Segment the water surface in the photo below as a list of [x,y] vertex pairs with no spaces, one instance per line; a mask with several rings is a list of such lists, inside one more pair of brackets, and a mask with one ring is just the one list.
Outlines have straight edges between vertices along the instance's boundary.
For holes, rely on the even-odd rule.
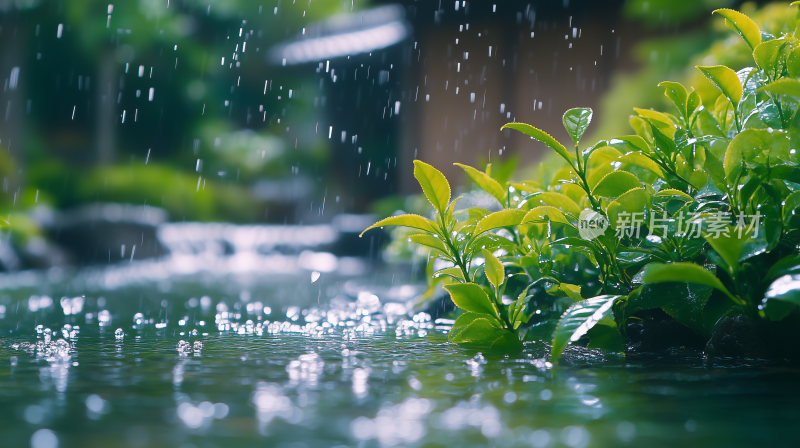
[[3,447],[182,447],[275,446],[280,447],[475,446],[576,447],[603,446],[797,446],[800,396],[797,368],[782,363],[739,359],[708,359],[694,350],[623,357],[605,357],[598,353],[572,347],[559,365],[548,364],[546,343],[527,343],[524,353],[511,357],[482,354],[445,342],[449,322],[412,311],[406,303],[420,288],[406,283],[408,273],[355,270],[360,276],[288,268],[278,276],[256,271],[196,272],[185,275],[152,276],[167,269],[167,260],[69,272],[58,271],[4,275],[0,328],[0,429]]

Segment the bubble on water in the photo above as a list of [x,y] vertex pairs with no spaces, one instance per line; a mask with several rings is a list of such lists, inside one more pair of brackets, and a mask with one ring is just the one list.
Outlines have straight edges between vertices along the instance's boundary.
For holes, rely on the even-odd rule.
[[133,317],[133,321],[135,325],[142,325],[144,322],[144,315],[141,313],[136,313]]
[[121,340],[124,339],[125,333],[124,335],[124,330],[121,328],[119,328],[115,330],[115,337],[117,340]]
[[56,435],[52,430],[43,428],[38,430],[32,435],[30,443],[31,443],[31,448],[58,448],[58,439]]
[[196,352],[198,352],[202,350],[203,348],[203,342],[201,341],[195,341],[193,344],[193,350]]

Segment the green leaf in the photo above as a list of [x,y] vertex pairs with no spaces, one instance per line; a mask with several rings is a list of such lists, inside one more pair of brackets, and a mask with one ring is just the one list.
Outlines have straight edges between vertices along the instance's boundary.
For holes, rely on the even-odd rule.
[[551,361],[557,360],[567,345],[580,339],[601,320],[612,312],[613,303],[621,296],[603,295],[584,300],[576,303],[569,307],[561,317],[554,333],[551,354]]
[[[610,203],[606,210],[610,225],[614,228],[618,228],[620,213],[625,212],[630,214],[639,213],[643,213],[649,201],[649,194],[642,188],[635,188],[626,192]],[[628,224],[632,224],[629,220]]]
[[578,285],[562,283],[557,286],[566,296],[575,301],[580,301],[584,299],[581,295],[581,287]]
[[486,173],[480,171],[472,167],[458,163],[454,163],[454,165],[461,167],[474,182],[482,189],[498,200],[501,206],[505,206],[505,202],[506,190],[495,180]]
[[783,214],[782,212],[783,219],[785,224],[788,224],[790,221],[797,213],[798,208],[800,208],[800,191],[795,191],[787,196],[784,201]]
[[784,67],[785,59],[783,59],[785,47],[791,43],[782,39],[774,39],[776,40],[767,41],[760,44],[754,49],[753,54],[755,60],[758,66],[766,72],[769,79],[774,80],[778,78],[782,73]]
[[736,73],[731,69],[725,66],[720,65],[716,66],[696,66],[710,82],[722,92],[723,96],[732,103],[734,107],[738,107],[743,91],[742,85]]
[[562,223],[570,225],[570,223],[562,212],[554,207],[550,206],[540,206],[534,208],[525,214],[520,224],[543,222],[546,215],[550,220],[550,221]]
[[657,175],[657,176],[664,179],[664,173],[661,167],[655,162],[641,152],[631,152],[617,159],[620,162],[636,166],[646,169]]
[[440,215],[444,216],[445,212],[450,201],[451,191],[448,181],[440,171],[430,165],[418,160],[414,160],[414,176],[418,181],[426,197]]
[[429,247],[440,251],[445,254],[449,253],[441,239],[431,235],[413,235],[409,236],[409,240],[414,243]]
[[688,202],[693,202],[694,198],[686,193],[679,190],[673,189],[662,189],[653,196],[656,197],[674,197],[679,198]]
[[405,214],[407,215],[394,216],[386,218],[377,222],[366,229],[358,236],[361,237],[369,230],[377,227],[381,227],[389,225],[403,226],[425,231],[435,235],[438,232],[436,224],[432,221],[419,215],[411,214]]
[[786,63],[787,67],[787,71],[789,72],[789,76],[793,78],[800,77],[800,47],[796,47],[788,54]]
[[457,284],[443,286],[450,294],[452,301],[461,309],[475,313],[491,315],[493,318],[500,319],[495,306],[481,287],[474,283]]
[[781,259],[773,265],[764,277],[765,280],[773,279],[784,275],[800,273],[800,254],[792,254]]
[[693,110],[688,112],[688,94],[684,86],[677,82],[665,81],[658,84],[658,86],[665,88],[665,94],[673,103],[683,117],[688,122],[689,116]]
[[501,128],[501,130],[507,128],[513,129],[523,133],[543,143],[555,151],[571,164],[572,164],[575,159],[575,155],[566,150],[566,148],[554,138],[545,132],[527,124],[521,123],[508,123]]
[[452,267],[450,268],[443,269],[434,273],[433,276],[435,278],[443,276],[448,276],[457,280],[461,282],[465,282],[463,273],[460,268],[456,267]]
[[738,33],[750,47],[753,51],[762,41],[761,32],[753,20],[741,13],[737,11],[729,9],[718,9],[712,12],[722,15],[726,20],[726,25]]
[[489,215],[480,220],[476,227],[474,234],[477,235],[493,229],[505,227],[511,227],[519,225],[526,212],[523,210],[511,209],[509,210],[502,210]]
[[703,312],[706,304],[711,296],[713,290],[710,286],[694,283],[688,283],[683,281],[652,284],[643,286],[637,294],[631,294],[625,306],[625,315],[629,316],[641,310],[657,308],[661,308],[671,316],[699,334],[704,334]]
[[762,92],[766,92],[783,95],[788,95],[800,98],[800,81],[792,78],[783,78],[758,88],[757,91]]
[[665,264],[661,263],[651,263],[645,268],[642,279],[643,285],[658,283],[671,282],[693,283],[712,287],[724,293],[737,304],[742,305],[745,303],[730,293],[715,275],[696,264],[687,262]]
[[[448,340],[457,343],[470,342],[469,338],[466,338],[460,335],[464,330],[477,320],[484,320],[487,325],[502,330],[502,325],[500,322],[488,315],[469,312],[465,312],[458,317],[453,325],[453,326],[448,334]],[[474,337],[474,334],[470,336]]]
[[[795,274],[793,275],[786,275],[779,278],[772,283],[765,294],[764,305],[765,314],[773,320],[780,320],[800,305],[800,275]],[[780,305],[774,302],[782,302]]]
[[593,113],[591,108],[574,108],[566,111],[562,118],[565,128],[576,145],[577,145],[591,122]]
[[533,205],[540,204],[552,206],[558,208],[564,212],[575,215],[579,214],[581,210],[577,203],[569,197],[564,194],[555,192],[543,192],[539,193],[535,193],[528,196],[527,203]]
[[476,315],[472,313],[466,313],[459,317],[448,335],[450,341],[455,343],[490,347],[490,350],[512,353],[521,351],[523,346],[516,334],[517,333],[502,329],[494,319],[488,318],[484,315]]
[[625,349],[625,343],[619,328],[614,324],[613,320],[606,318],[593,327],[587,334],[590,339],[587,349],[599,349],[611,353],[623,353]]
[[592,192],[593,196],[613,197],[617,197],[626,192],[632,189],[641,187],[641,181],[634,175],[625,171],[613,171],[602,178],[594,188]]
[[608,141],[608,145],[618,149],[621,153],[625,154],[631,151],[639,151],[646,154],[651,152],[650,146],[648,144],[643,138],[637,135],[631,135],[629,136],[620,136]]
[[728,192],[728,187],[725,176],[724,164],[719,160],[709,151],[707,151],[704,166],[705,169],[713,183],[721,192]]
[[483,249],[482,254],[485,260],[484,269],[485,274],[490,283],[495,287],[495,290],[499,291],[500,286],[502,285],[505,279],[505,273],[503,265],[489,250]]
[[733,183],[740,172],[742,162],[746,163],[752,163],[761,154],[774,152],[779,153],[783,152],[784,147],[788,146],[788,141],[784,132],[779,130],[757,129],[746,129],[735,136],[728,145],[723,163],[726,176],[729,183]]

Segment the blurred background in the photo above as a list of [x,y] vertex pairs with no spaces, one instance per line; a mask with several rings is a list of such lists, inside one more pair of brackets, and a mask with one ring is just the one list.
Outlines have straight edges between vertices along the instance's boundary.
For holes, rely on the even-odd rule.
[[[632,133],[627,122],[633,106],[666,108],[659,82],[668,78],[696,87],[707,102],[716,94],[692,68],[697,63],[745,66],[749,55],[709,13],[720,6],[740,9],[771,30],[790,20],[785,3],[771,5],[731,0],[544,0],[538,1],[372,0],[131,0],[115,3],[86,0],[0,0],[0,175],[3,189],[0,193],[0,269],[8,271],[66,265],[90,265],[161,256],[181,245],[169,246],[157,229],[165,223],[202,222],[232,223],[244,226],[322,226],[339,236],[323,239],[329,251],[342,255],[373,255],[382,241],[355,236],[375,219],[419,206],[406,195],[419,193],[410,162],[417,158],[437,166],[460,189],[470,188],[465,177],[451,165],[457,161],[482,168],[491,160],[496,177],[521,177],[548,164],[543,145],[499,129],[506,121],[526,121],[567,141],[561,122],[562,112],[571,107],[593,107],[596,116],[587,141]],[[213,248],[224,253],[237,250],[229,235]],[[183,244],[195,237],[178,229],[169,234]]]

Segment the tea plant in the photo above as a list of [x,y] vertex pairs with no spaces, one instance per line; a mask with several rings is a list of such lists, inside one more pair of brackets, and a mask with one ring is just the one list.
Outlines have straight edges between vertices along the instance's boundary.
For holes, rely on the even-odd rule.
[[701,336],[709,338],[716,324],[726,317],[744,315],[769,322],[797,316],[800,303],[800,257],[799,248],[800,168],[796,149],[800,141],[800,43],[794,33],[775,36],[762,32],[750,18],[734,10],[716,10],[751,48],[755,66],[736,71],[722,65],[696,67],[721,92],[714,104],[703,104],[698,93],[676,82],[659,83],[674,106],[672,113],[638,109],[629,121],[636,134],[618,137],[581,149],[581,140],[592,119],[591,108],[570,109],[562,118],[571,140],[570,149],[545,132],[527,124],[511,123],[505,125],[547,145],[566,163],[550,185],[540,181],[499,182],[491,176],[491,164],[483,171],[459,164],[478,187],[497,200],[499,212],[474,207],[459,211],[446,178],[434,167],[417,160],[413,172],[435,212],[430,219],[419,215],[391,216],[371,226],[399,225],[422,231],[408,239],[430,249],[431,256],[447,264],[432,276],[443,283],[457,307],[463,310],[449,334],[449,341],[508,351],[521,350],[521,339],[552,339],[551,357],[556,360],[567,345],[580,341],[611,352],[624,351],[629,319],[647,319],[653,309],[660,309]]

